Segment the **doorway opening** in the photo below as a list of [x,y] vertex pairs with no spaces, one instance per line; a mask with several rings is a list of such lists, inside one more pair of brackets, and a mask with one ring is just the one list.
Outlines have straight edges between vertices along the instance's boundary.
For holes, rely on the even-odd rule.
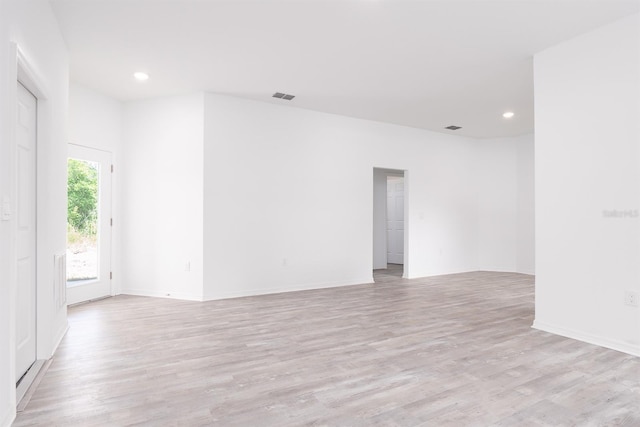
[[111,282],[111,228],[112,224],[111,213],[111,153],[70,143],[67,167],[67,194],[68,198],[67,215],[67,241],[66,260],[67,300],[70,305],[112,295]]
[[374,277],[376,282],[383,282],[385,278],[394,279],[406,276],[406,222],[405,171],[392,169],[374,168],[373,175],[374,187],[373,196],[373,261]]

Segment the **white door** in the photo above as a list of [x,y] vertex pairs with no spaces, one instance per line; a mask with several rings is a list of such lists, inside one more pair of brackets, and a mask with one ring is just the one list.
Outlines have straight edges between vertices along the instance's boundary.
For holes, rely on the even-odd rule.
[[393,264],[404,264],[404,177],[399,177],[389,176],[387,179],[387,262]]
[[36,360],[36,146],[37,100],[22,84],[18,83],[16,140],[17,144],[17,259],[16,342],[16,382],[21,378]]
[[67,247],[67,303],[73,304],[112,295],[111,282],[111,176],[112,172],[111,153],[70,143],[68,153],[68,204]]

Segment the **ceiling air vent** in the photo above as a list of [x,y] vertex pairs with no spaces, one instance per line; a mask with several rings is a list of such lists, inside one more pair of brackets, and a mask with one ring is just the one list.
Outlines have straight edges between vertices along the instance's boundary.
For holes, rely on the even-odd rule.
[[456,130],[461,129],[461,127],[459,126],[451,125],[447,127],[444,128],[446,129],[455,131]]
[[277,92],[273,94],[272,97],[291,101],[295,96],[290,94],[286,94],[278,92]]

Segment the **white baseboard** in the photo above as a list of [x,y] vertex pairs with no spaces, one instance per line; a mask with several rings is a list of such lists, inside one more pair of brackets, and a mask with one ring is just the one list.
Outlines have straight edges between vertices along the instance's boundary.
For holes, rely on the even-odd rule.
[[233,298],[262,295],[280,293],[329,288],[374,283],[373,276],[362,279],[357,279],[345,281],[327,282],[322,282],[286,287],[281,287],[262,289],[247,289],[228,292],[222,292],[206,296],[167,291],[151,291],[133,288],[123,288],[121,294],[150,297],[167,298],[194,301],[208,301]]
[[26,407],[35,393],[41,381],[45,375],[53,361],[53,357],[45,361],[40,361],[41,363],[33,379],[24,392],[17,392],[17,402],[18,402],[16,410],[18,413],[24,411]]
[[536,320],[535,319],[532,328],[584,342],[602,347],[608,348],[635,356],[640,357],[640,345],[635,345],[608,338],[587,333],[571,329],[553,325]]
[[175,299],[194,301],[203,301],[202,295],[197,295],[186,293],[177,292],[169,291],[152,291],[141,289],[129,288],[125,288],[121,290],[121,294],[138,296],[153,297]]
[[261,289],[248,289],[229,292],[221,292],[205,296],[204,300],[207,301],[233,298],[281,293],[330,288],[374,283],[373,276],[369,276],[369,277],[344,281],[311,283],[300,285],[285,287],[280,287]]
[[46,360],[42,359],[37,359],[32,365],[27,372],[23,377],[20,382],[16,388],[16,392],[17,412],[21,412],[19,408],[22,401],[24,397],[27,393],[32,387],[37,387],[36,379],[39,375],[41,370],[46,364]]

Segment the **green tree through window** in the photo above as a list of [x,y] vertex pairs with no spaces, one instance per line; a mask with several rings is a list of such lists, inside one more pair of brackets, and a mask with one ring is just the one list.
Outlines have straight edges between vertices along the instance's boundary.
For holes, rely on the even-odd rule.
[[98,200],[98,165],[94,163],[73,159],[68,159],[68,224],[71,229],[85,236],[95,236],[97,232]]

